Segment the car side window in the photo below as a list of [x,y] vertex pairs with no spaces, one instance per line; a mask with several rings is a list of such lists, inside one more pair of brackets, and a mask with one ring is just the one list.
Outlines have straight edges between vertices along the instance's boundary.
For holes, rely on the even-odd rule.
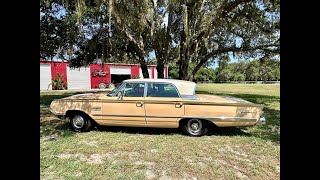
[[158,83],[148,83],[147,96],[148,97],[179,97],[177,90],[174,85],[170,84]]
[[124,94],[124,97],[144,97],[144,90],[145,84],[143,83],[126,83],[123,90]]

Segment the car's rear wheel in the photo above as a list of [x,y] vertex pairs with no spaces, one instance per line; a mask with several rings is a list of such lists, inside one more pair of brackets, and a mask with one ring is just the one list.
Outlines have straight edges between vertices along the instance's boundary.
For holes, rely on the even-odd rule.
[[70,122],[70,126],[73,131],[78,132],[88,132],[90,130],[91,124],[90,119],[84,115],[82,114],[75,114],[70,117],[69,116]]
[[184,133],[190,136],[202,136],[206,134],[208,130],[207,124],[202,121],[203,120],[197,119],[189,119],[183,123],[181,127]]

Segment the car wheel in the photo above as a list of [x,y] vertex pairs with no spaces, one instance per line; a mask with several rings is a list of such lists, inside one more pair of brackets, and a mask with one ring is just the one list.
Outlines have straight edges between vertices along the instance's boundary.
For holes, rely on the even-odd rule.
[[89,118],[88,118],[83,115],[77,114],[73,116],[70,119],[70,126],[73,131],[78,132],[88,132],[91,126],[91,122],[90,122]]
[[185,134],[192,136],[201,136],[206,134],[208,130],[207,126],[202,120],[198,119],[189,119],[182,125],[182,129]]
[[99,84],[99,88],[102,89],[106,89],[107,86],[106,83],[102,83],[104,82],[100,83]]

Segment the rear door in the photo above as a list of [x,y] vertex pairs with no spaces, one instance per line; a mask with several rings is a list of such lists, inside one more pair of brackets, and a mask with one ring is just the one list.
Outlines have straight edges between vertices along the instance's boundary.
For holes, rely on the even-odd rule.
[[182,99],[176,88],[173,84],[169,83],[160,83],[156,82],[154,83],[147,83],[147,91],[144,104],[145,104],[146,117],[146,121],[148,126],[161,127],[168,127],[166,128],[174,127],[178,127],[178,121],[180,117],[184,115],[184,106],[182,102]]

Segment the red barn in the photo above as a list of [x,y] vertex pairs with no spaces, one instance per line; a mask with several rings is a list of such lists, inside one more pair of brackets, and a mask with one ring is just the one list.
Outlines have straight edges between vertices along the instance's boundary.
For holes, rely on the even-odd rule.
[[[125,79],[136,78],[143,78],[141,68],[139,64],[124,64],[108,63],[103,65],[99,64],[90,64],[89,66],[77,68],[70,68],[68,62],[58,62],[44,61],[40,61],[40,90],[52,89],[51,83],[53,79],[57,78],[58,74],[61,76],[63,81],[66,82],[66,89],[91,89],[106,88],[115,84],[119,83]],[[148,68],[150,78],[157,79],[158,75],[155,65],[149,65]],[[167,78],[168,76],[168,66],[165,66],[164,73],[164,77]]]

